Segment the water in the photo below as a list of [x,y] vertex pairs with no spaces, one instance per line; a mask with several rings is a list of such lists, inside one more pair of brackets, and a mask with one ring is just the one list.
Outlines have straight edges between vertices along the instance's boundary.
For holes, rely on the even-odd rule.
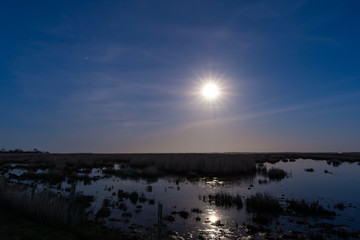
[[[147,199],[154,199],[156,203],[162,203],[164,216],[170,215],[174,211],[186,211],[190,213],[188,219],[184,219],[177,215],[173,215],[176,221],[168,224],[168,228],[189,237],[189,233],[194,236],[201,231],[205,231],[215,234],[219,234],[219,230],[229,228],[247,222],[249,217],[244,208],[240,210],[234,209],[223,209],[199,200],[199,196],[205,196],[219,192],[225,192],[234,195],[238,194],[246,198],[258,192],[266,192],[278,198],[317,201],[332,210],[335,204],[343,203],[347,206],[352,205],[358,208],[348,207],[343,211],[336,211],[340,215],[333,221],[322,221],[349,225],[350,230],[360,230],[355,228],[360,225],[360,191],[356,191],[356,183],[360,182],[360,166],[355,163],[344,163],[337,167],[330,165],[325,161],[318,161],[299,159],[294,162],[279,162],[274,164],[264,163],[268,170],[272,167],[283,169],[288,172],[290,176],[280,181],[271,181],[267,184],[259,184],[258,180],[265,178],[258,175],[246,178],[236,177],[220,179],[216,178],[210,179],[201,179],[197,181],[181,180],[176,184],[176,177],[169,177],[160,179],[154,183],[149,183],[144,180],[122,180],[115,177],[100,180],[89,185],[78,184],[77,189],[87,195],[95,195],[97,200],[94,206],[94,213],[101,207],[102,199],[107,198],[117,202],[117,196],[111,195],[121,189],[130,193],[134,191],[144,194]],[[135,213],[137,204],[132,204],[129,200],[125,200],[128,210],[132,215],[128,222],[106,222],[111,226],[125,228],[133,223],[146,225],[157,223],[157,205],[142,204],[142,211]],[[114,209],[110,218],[121,218],[123,211]],[[211,225],[215,220],[219,220],[224,224],[223,228]],[[191,212],[191,208],[198,208],[202,210],[201,214]],[[152,186],[152,192],[146,192],[146,186]],[[306,172],[305,168],[313,168],[314,172]],[[112,187],[111,191],[103,189]],[[200,221],[196,221],[196,217],[200,217]],[[325,169],[331,173],[324,173]],[[207,218],[214,220],[207,222]]]
[[[212,205],[207,201],[203,201],[201,197],[220,192],[243,196],[243,200],[257,193],[268,193],[277,198],[282,203],[289,199],[312,201],[317,201],[328,210],[335,210],[337,215],[334,220],[320,219],[306,219],[305,221],[314,224],[321,222],[343,225],[345,229],[353,231],[360,231],[360,192],[355,185],[360,182],[360,166],[356,163],[343,163],[338,166],[334,166],[324,161],[317,161],[305,159],[299,159],[294,162],[278,162],[274,164],[265,163],[266,168],[279,168],[288,172],[289,177],[279,181],[270,181],[266,184],[260,184],[259,180],[266,179],[259,174],[247,176],[239,176],[228,178],[203,178],[192,181],[186,178],[170,177],[161,178],[154,181],[123,179],[114,176],[93,181],[89,185],[79,181],[76,186],[76,191],[86,195],[95,196],[95,200],[89,210],[91,218],[95,218],[95,214],[103,205],[104,199],[110,199],[111,216],[103,220],[106,225],[118,228],[127,229],[132,225],[136,224],[138,228],[154,227],[158,220],[158,203],[162,204],[163,208],[162,214],[166,217],[171,216],[175,217],[174,222],[163,220],[167,230],[173,230],[188,239],[197,239],[200,233],[213,238],[221,236],[231,238],[241,234],[246,234],[243,223],[251,223],[250,215],[246,211],[245,207],[239,210],[235,208],[226,209]],[[281,216],[271,224],[270,228],[279,228],[284,231],[295,230],[306,230],[306,226],[291,222],[287,216]],[[137,192],[139,196],[144,195],[147,201],[134,203],[129,199],[124,199],[123,203],[119,210],[119,200],[117,196],[119,189],[129,193]],[[103,176],[100,169],[94,169],[88,176]],[[188,218],[184,219],[178,214],[171,213],[182,211],[189,212]],[[61,186],[61,190],[51,189],[65,194],[64,189],[70,187],[65,181]],[[344,203],[345,207],[343,211],[334,208],[334,204]],[[193,208],[201,209],[201,213],[191,212]],[[124,217],[123,212],[130,213],[132,217]],[[312,168],[314,172],[305,172],[306,168]],[[46,184],[41,187],[46,189]],[[218,225],[214,224],[219,219]],[[152,190],[148,191],[150,185]]]

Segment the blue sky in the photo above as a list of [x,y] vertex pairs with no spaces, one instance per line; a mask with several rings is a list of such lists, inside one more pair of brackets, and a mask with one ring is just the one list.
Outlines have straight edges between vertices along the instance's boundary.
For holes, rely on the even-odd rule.
[[[360,151],[360,28],[359,1],[136,1],[4,1],[0,2],[0,147],[29,149],[36,148],[52,152],[219,152],[288,151]],[[199,95],[202,83],[208,79],[214,79],[221,87],[221,97],[215,102],[206,102]]]

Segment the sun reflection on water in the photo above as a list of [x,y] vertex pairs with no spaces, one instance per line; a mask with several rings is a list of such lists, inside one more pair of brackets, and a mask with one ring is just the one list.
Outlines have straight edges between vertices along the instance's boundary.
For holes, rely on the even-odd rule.
[[213,223],[215,223],[217,221],[217,217],[214,215],[213,215],[209,217],[209,220]]

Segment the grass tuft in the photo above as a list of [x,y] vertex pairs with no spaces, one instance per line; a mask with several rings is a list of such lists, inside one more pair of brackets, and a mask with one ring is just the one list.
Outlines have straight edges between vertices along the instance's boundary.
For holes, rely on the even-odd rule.
[[287,202],[288,204],[287,209],[296,212],[296,213],[307,217],[311,217],[315,218],[319,217],[323,217],[331,219],[336,216],[336,212],[327,210],[322,206],[320,205],[318,201],[312,202],[308,202],[304,200],[288,200]]
[[256,193],[256,194],[246,199],[246,211],[251,214],[252,214],[252,221],[258,224],[265,225],[269,224],[271,222],[281,214],[282,210],[281,206],[278,200],[270,195],[265,193]]
[[215,195],[210,194],[207,196],[199,196],[199,199],[205,202],[209,202],[209,203],[217,206],[218,207],[228,208],[235,207],[238,209],[242,209],[243,207],[243,203],[242,199],[240,195],[233,196],[227,193],[220,192],[220,193],[213,194]]
[[287,177],[288,176],[287,172],[281,169],[277,168],[272,168],[267,171],[267,175],[271,181],[272,180],[279,181]]

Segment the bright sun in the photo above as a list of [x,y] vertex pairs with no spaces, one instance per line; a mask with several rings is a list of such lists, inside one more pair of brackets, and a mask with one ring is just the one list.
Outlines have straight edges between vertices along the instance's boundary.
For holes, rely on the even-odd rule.
[[202,94],[206,99],[211,100],[215,100],[219,95],[219,89],[217,85],[213,83],[208,83],[204,85],[202,89]]

